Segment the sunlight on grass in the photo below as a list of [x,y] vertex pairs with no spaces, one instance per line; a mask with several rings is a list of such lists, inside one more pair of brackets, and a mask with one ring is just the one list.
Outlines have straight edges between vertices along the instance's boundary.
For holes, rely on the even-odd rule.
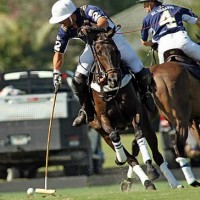
[[188,187],[185,181],[180,182],[187,187],[183,189],[170,189],[167,182],[157,182],[156,180],[155,184],[158,190],[154,191],[145,190],[141,184],[133,184],[131,190],[128,192],[121,192],[118,185],[114,185],[94,187],[74,188],[58,189],[55,196],[38,194],[34,194],[33,196],[28,196],[24,193],[0,193],[0,200],[45,200],[43,199],[52,200],[90,200],[113,200],[111,199],[120,200],[148,200],[146,199],[152,200],[156,200],[160,199],[165,200],[173,199],[178,200],[188,200],[195,199],[193,200],[199,199],[199,189],[197,188]]

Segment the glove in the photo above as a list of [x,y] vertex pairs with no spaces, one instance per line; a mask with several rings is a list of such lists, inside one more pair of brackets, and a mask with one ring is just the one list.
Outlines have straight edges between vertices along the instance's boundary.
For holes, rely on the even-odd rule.
[[58,70],[54,70],[53,73],[53,83],[56,91],[57,90],[58,90],[61,84],[62,79],[62,75],[60,71]]

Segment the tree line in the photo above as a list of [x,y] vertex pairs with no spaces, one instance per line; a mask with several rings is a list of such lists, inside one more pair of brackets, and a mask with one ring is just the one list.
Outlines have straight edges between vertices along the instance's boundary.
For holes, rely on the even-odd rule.
[[[51,8],[56,0],[36,0],[32,1],[22,0],[1,0],[0,13],[0,71],[2,72],[11,70],[26,69],[43,69],[48,68],[52,69],[53,46],[59,25],[50,25],[48,21],[51,15]],[[123,1],[119,0],[74,0],[74,3],[78,6],[85,4],[91,4],[99,6],[110,16],[111,16],[134,5],[136,1],[124,0]],[[65,68],[73,70],[77,63],[79,54],[83,45],[80,41],[72,41],[66,57],[66,64]],[[195,27],[188,30],[191,34],[200,32]],[[200,6],[196,3],[194,7],[198,11]]]

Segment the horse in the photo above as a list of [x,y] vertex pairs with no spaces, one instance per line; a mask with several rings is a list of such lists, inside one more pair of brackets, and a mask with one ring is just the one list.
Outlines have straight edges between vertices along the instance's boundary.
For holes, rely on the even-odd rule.
[[[188,184],[194,187],[200,187],[200,183],[196,180],[192,172],[185,154],[184,148],[188,134],[188,130],[189,128],[194,135],[200,145],[200,130],[199,126],[200,112],[200,106],[199,102],[200,98],[200,79],[196,77],[200,72],[200,66],[190,58],[183,53],[180,49],[171,49],[164,53],[165,62],[162,64],[155,65],[149,68],[153,76],[152,86],[152,91],[156,105],[158,109],[160,114],[166,118],[172,125],[175,129],[176,133],[174,144],[173,144],[176,156],[176,161],[179,163]],[[193,73],[194,69],[196,71]]]
[[[105,141],[116,153],[116,164],[121,165],[127,162],[130,166],[129,179],[133,174],[134,171],[140,179],[145,188],[155,190],[155,187],[151,180],[158,178],[158,173],[151,163],[152,162],[146,145],[146,139],[151,149],[154,160],[166,177],[171,187],[175,188],[180,186],[167,166],[161,154],[158,149],[158,141],[150,122],[149,117],[145,108],[138,97],[138,94],[136,90],[136,83],[134,77],[122,67],[122,63],[120,59],[120,53],[112,38],[115,33],[115,29],[111,29],[110,31],[103,31],[96,28],[92,29],[87,27],[82,29],[81,35],[84,36],[90,45],[94,56],[94,65],[91,71],[91,83],[90,85],[92,97],[96,113],[96,117],[94,121],[90,122],[90,126],[94,128],[102,137]],[[133,145],[134,148],[131,155],[121,143],[120,135],[121,131],[130,128],[130,127],[134,129],[136,139],[138,146]],[[139,149],[142,154],[145,164],[147,164],[147,173],[150,177],[150,178],[144,173],[136,158],[139,152]],[[127,190],[123,187],[128,182],[122,182],[122,190]]]

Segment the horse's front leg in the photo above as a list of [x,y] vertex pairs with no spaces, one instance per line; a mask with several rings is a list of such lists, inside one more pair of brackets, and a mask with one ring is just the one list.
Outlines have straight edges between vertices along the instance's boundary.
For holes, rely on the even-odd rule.
[[[115,150],[118,163],[116,164],[122,164],[126,162],[131,166],[131,168],[136,175],[138,176],[142,183],[145,187],[145,189],[152,190],[156,190],[156,189],[154,185],[149,179],[147,175],[145,174],[143,170],[140,166],[137,160],[134,156],[131,156],[121,143],[119,132],[113,129],[109,120],[105,115],[102,115],[101,117],[101,121],[103,129],[107,132],[109,133],[109,137],[112,142],[113,146],[114,151]],[[129,187],[125,187],[127,186],[127,182],[122,182],[121,185],[121,189],[122,191],[127,190],[124,188],[131,188]],[[131,174],[133,174],[132,172]]]
[[126,191],[130,190],[130,189],[135,178],[136,178],[135,175],[136,174],[138,178],[139,178],[141,182],[145,187],[145,189],[150,190],[156,190],[156,188],[155,186],[148,177],[143,170],[139,164],[137,165],[136,165],[132,163],[131,164],[131,159],[132,158],[128,159],[129,166],[127,174],[127,178],[123,181],[122,181],[121,185],[121,189],[122,191]]
[[187,158],[186,158],[184,149],[187,137],[188,137],[188,127],[186,126],[180,126],[181,124],[180,122],[176,128],[176,134],[174,143],[174,147],[176,155],[177,156],[176,161],[179,163],[185,177],[188,184],[194,187],[200,187],[200,183],[196,180],[193,174]]
[[103,115],[101,115],[101,121],[103,129],[108,133],[109,133],[109,137],[112,142],[113,147],[112,147],[116,153],[116,157],[117,159],[116,164],[121,165],[125,164],[127,160],[127,155],[125,154],[129,153],[127,151],[125,152],[123,145],[121,143],[121,139],[118,131],[113,128],[110,122],[110,121],[107,116]]

